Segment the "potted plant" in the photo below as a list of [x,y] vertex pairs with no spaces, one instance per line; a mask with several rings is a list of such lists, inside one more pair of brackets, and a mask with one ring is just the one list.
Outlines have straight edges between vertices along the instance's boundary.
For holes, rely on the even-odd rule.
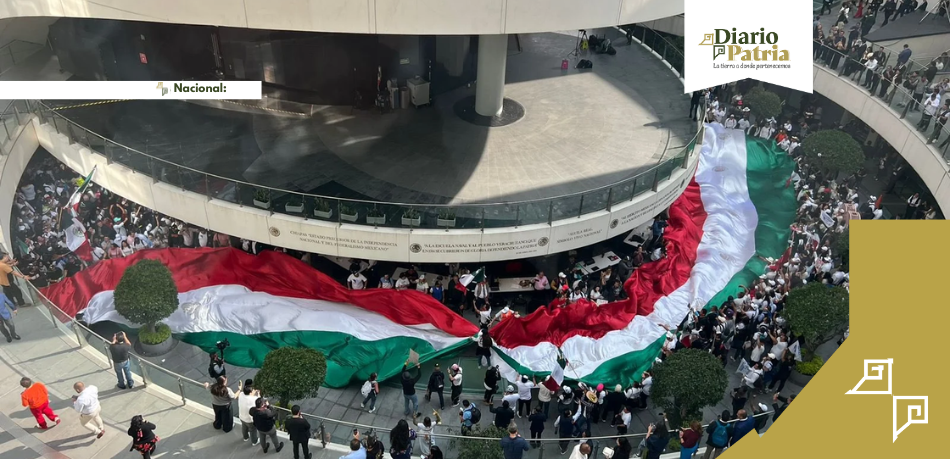
[[443,208],[439,210],[437,217],[437,226],[442,227],[449,227],[454,228],[456,225],[456,213],[454,209],[448,208]]
[[256,188],[253,200],[253,204],[258,207],[264,209],[269,209],[271,202],[271,193],[269,189],[263,188]]
[[401,220],[402,225],[415,227],[420,226],[421,222],[421,216],[417,210],[411,208],[404,211]]
[[815,352],[819,346],[847,328],[849,320],[849,294],[843,287],[830,287],[818,282],[812,282],[803,287],[791,290],[787,298],[787,303],[782,313],[793,334],[803,339],[801,345],[802,363],[796,364],[796,371],[792,373],[790,380],[796,380],[796,372],[808,379],[815,374],[807,375],[801,370],[817,372],[821,365],[821,359],[816,356]]
[[330,206],[330,202],[323,198],[317,198],[315,203],[314,214],[317,217],[324,219],[331,219],[333,214],[333,210]]
[[496,441],[472,440],[467,440],[463,437],[468,436],[483,438],[502,438],[508,436],[507,429],[502,429],[490,424],[486,426],[475,424],[472,429],[462,432],[462,438],[457,437],[449,441],[451,447],[455,448],[458,452],[457,459],[504,459],[505,457],[500,442]]
[[350,207],[349,205],[340,203],[340,216],[341,220],[355,223],[357,220],[359,215],[357,211]]
[[368,211],[366,219],[367,224],[372,225],[383,225],[386,221],[386,217],[384,213],[377,208],[374,207]]
[[302,213],[304,209],[304,205],[302,196],[298,194],[292,194],[289,200],[285,205],[285,210],[289,213]]
[[168,268],[158,260],[142,260],[126,269],[114,291],[115,310],[131,323],[141,324],[138,334],[138,338],[142,352],[146,355],[160,355],[169,352],[176,343],[171,337],[171,330],[167,325],[160,322],[175,312],[179,306],[178,289]]
[[260,370],[254,378],[255,385],[261,392],[265,396],[276,400],[277,405],[280,409],[278,419],[281,427],[293,401],[314,398],[325,381],[327,370],[327,361],[324,354],[311,348],[281,347],[267,353]]

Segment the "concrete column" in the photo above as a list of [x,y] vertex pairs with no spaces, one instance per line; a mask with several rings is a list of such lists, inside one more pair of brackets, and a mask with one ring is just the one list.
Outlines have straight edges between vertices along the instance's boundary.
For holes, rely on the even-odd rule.
[[503,106],[508,40],[507,35],[480,35],[477,62],[477,73],[475,109],[478,114],[484,116],[495,116],[501,114]]

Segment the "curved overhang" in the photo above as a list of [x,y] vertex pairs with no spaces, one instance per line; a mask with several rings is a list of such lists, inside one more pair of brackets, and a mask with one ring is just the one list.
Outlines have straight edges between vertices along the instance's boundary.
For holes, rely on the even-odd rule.
[[90,18],[294,31],[385,34],[441,35],[507,34],[593,28],[648,21],[684,13],[684,0],[592,0],[584,2],[573,0],[439,0],[205,0],[201,1],[179,0],[152,2],[121,0],[76,0],[36,1],[0,0],[0,19],[20,17],[59,17]]

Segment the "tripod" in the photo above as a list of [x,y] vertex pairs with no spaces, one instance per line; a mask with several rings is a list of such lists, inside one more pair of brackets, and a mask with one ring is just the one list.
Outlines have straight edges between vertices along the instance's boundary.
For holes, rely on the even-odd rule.
[[920,24],[931,15],[936,13],[937,16],[945,16],[949,23],[950,21],[950,14],[946,14],[950,11],[950,0],[940,0],[935,6],[928,11],[926,11],[919,23]]
[[581,28],[578,32],[574,50],[567,56],[572,56],[579,57],[582,47],[586,50],[586,45],[582,46],[582,44],[588,41],[587,31]]

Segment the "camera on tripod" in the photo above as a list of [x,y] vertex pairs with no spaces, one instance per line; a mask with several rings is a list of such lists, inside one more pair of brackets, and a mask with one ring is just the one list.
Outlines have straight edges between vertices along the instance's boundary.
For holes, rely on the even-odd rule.
[[223,351],[230,346],[230,343],[228,339],[223,339],[225,340],[217,341],[216,343],[216,347],[221,351]]

